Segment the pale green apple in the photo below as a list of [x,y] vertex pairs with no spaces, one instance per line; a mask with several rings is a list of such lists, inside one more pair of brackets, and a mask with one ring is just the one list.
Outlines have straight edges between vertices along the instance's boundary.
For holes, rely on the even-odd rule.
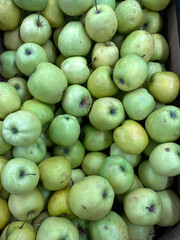
[[125,56],[129,54],[136,54],[142,58],[147,62],[149,62],[153,54],[154,50],[154,39],[151,34],[144,30],[138,30],[134,31],[127,36],[123,42],[121,47],[120,54],[121,57]]
[[85,56],[89,53],[91,46],[91,39],[88,35],[83,24],[79,21],[72,21],[68,23],[64,26],[58,37],[58,46],[60,51],[65,57],[76,56]]
[[125,0],[127,1],[123,1],[116,7],[115,11],[117,19],[118,24],[118,28],[117,29],[120,34],[128,34],[134,31],[139,29],[142,26],[143,22],[143,13],[141,7],[137,1],[131,0]]
[[57,57],[57,50],[55,44],[52,42],[54,41],[48,40],[42,45],[41,45],[45,51],[47,55],[48,61],[49,62],[54,64]]
[[110,6],[101,4],[100,5],[93,7],[88,11],[86,16],[85,23],[85,27],[87,32],[91,39],[97,42],[104,42],[108,41],[115,35],[117,28],[117,20],[116,15],[114,11]]
[[72,220],[73,224],[75,225],[79,232],[79,240],[88,240],[89,238],[89,221],[87,221],[83,219],[77,217],[73,219]]
[[11,31],[5,31],[3,37],[3,43],[6,49],[8,50],[12,50],[16,51],[18,48],[19,47],[23,44],[23,42],[20,36],[20,27],[18,26],[17,28]]
[[106,131],[104,131],[97,129],[90,124],[91,123],[88,123],[84,124],[81,131],[82,131],[82,136],[81,134],[82,142],[86,150],[91,151],[100,151],[104,150],[110,146],[113,142],[113,135],[112,130]]
[[77,182],[81,180],[85,177],[86,177],[85,173],[81,170],[83,169],[77,168],[73,169],[71,171],[71,177],[69,183],[67,187],[71,187]]
[[3,122],[1,120],[0,122],[0,155],[4,154],[9,151],[12,147],[12,145],[6,142],[3,137],[2,134],[2,126]]
[[125,213],[127,217],[131,223],[143,226],[152,226],[156,224],[160,220],[162,212],[162,204],[161,200],[158,195],[154,190],[147,188],[139,188],[132,191],[124,198],[123,205]]
[[93,104],[89,113],[89,119],[91,124],[96,128],[100,130],[106,131],[111,130],[115,128],[120,125],[120,124],[125,118],[125,112],[121,101],[113,97],[103,97],[95,100]]
[[177,107],[173,105],[167,105],[165,106],[155,110],[146,118],[145,123],[145,128],[150,138],[159,143],[162,143],[171,141],[175,141],[179,138],[180,134],[180,109]]
[[81,167],[84,173],[89,176],[90,175],[97,175],[99,174],[99,170],[104,160],[107,156],[105,153],[101,152],[88,152],[84,157],[83,161],[82,162]]
[[98,240],[102,239],[107,240],[111,239],[116,240],[128,240],[129,238],[128,228],[126,223],[121,216],[117,213],[111,210],[107,215],[98,221],[93,221],[89,222],[89,229],[90,239],[94,240]]
[[70,191],[69,197],[69,201],[70,207],[73,213],[78,217],[87,220],[96,221],[101,219],[111,210],[114,199],[114,192],[111,186],[107,180],[100,176],[94,175],[92,176],[88,176],[77,182],[73,185]]
[[88,79],[87,83],[87,87],[92,96],[92,97],[96,98],[105,97],[109,97],[113,96],[118,92],[118,88],[114,82],[112,78],[112,75],[113,71],[111,67],[107,66],[100,66],[92,72]]
[[41,133],[42,126],[40,121],[36,116],[36,115],[28,111],[22,110],[20,110],[13,113],[11,113],[3,120],[2,129],[2,134],[5,141],[14,146],[23,147],[27,147],[34,143],[37,140]]
[[126,94],[123,99],[123,105],[126,112],[129,117],[130,118],[134,120],[140,121],[143,120],[154,110],[155,106],[155,101],[153,96],[144,88],[138,88],[138,89],[131,91]]
[[84,57],[78,56],[80,57],[69,57],[62,62],[60,66],[61,69],[64,73],[67,79],[69,84],[82,84],[86,82],[90,74],[90,71],[87,65],[87,61]]
[[[116,4],[116,0],[97,0],[97,5],[104,4],[109,6],[112,7],[113,10],[115,10]],[[95,6],[95,1],[93,1],[93,6]]]
[[148,73],[148,69],[146,61],[141,57],[135,54],[131,54],[129,53],[128,55],[124,56],[121,57],[117,62],[113,70],[113,78],[115,83],[118,87],[120,89],[124,91],[130,91],[139,88],[145,81],[147,77]]
[[18,0],[13,0],[16,5],[21,8],[28,11],[42,11],[45,7],[47,4],[48,0],[28,0],[24,1]]
[[142,3],[144,7],[145,7],[151,10],[157,11],[161,11],[163,10],[168,6],[171,1],[172,0],[157,0],[159,1],[155,0],[141,0]]
[[28,88],[30,92],[36,99],[46,103],[53,104],[58,102],[61,100],[63,93],[67,86],[67,80],[63,72],[58,67],[51,63],[45,62],[38,64],[35,71],[28,81]]

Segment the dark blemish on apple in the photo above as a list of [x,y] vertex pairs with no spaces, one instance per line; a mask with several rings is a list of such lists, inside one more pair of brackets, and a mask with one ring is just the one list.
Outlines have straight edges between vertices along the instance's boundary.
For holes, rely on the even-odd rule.
[[30,55],[32,53],[31,50],[27,49],[25,49],[25,53],[26,55]]
[[69,151],[69,149],[68,148],[64,148],[64,152],[66,155]]
[[78,230],[81,235],[84,234],[86,235],[86,230],[84,229],[83,228],[79,223],[77,226],[77,228]]
[[150,207],[146,207],[146,210],[147,208],[149,212],[154,212],[155,209],[153,203]]
[[175,118],[176,117],[175,113],[171,112],[170,113],[171,118]]
[[79,105],[81,107],[89,109],[88,108],[90,107],[91,103],[89,100],[89,97],[88,96],[84,96],[81,101]]
[[111,109],[110,112],[111,115],[115,115],[116,111],[115,109]]
[[165,148],[165,151],[170,152],[170,148]]
[[81,205],[82,208],[86,210],[88,209],[83,205]]
[[102,195],[102,196],[104,200],[107,196],[107,194],[105,190]]
[[21,88],[17,85],[16,85],[13,87],[17,90],[19,90]]
[[132,198],[137,200],[139,198],[135,196]]
[[32,150],[31,152],[30,150],[30,154],[33,154]]
[[166,122],[168,121],[164,118],[163,121]]
[[17,128],[12,128],[12,132],[13,134],[17,134],[18,132]]
[[124,81],[121,77],[119,80],[120,85],[121,84],[124,85]]
[[120,170],[123,170],[121,171],[125,172],[125,168],[121,166],[119,166]]
[[65,119],[67,120],[71,119],[67,116],[65,116]]
[[108,227],[108,226],[105,225],[104,228],[106,230],[110,229]]

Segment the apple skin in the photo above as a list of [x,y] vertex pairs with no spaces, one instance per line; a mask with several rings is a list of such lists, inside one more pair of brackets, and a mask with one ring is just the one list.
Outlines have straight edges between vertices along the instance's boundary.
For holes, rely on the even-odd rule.
[[69,201],[70,207],[73,213],[78,217],[86,220],[95,221],[102,219],[110,210],[112,206],[114,199],[114,192],[111,186],[108,181],[104,178],[100,176],[92,175],[94,176],[88,176],[77,182],[73,185],[70,191],[69,197]]
[[123,204],[125,213],[127,217],[131,223],[143,226],[152,226],[154,225],[160,220],[162,212],[162,204],[161,200],[155,191],[151,189],[147,188],[139,188],[130,192],[124,199]]
[[5,31],[3,37],[3,43],[6,49],[8,50],[12,50],[16,51],[23,43],[23,42],[20,36],[20,28],[18,25],[18,27],[11,31]]
[[69,183],[67,187],[71,187],[77,182],[80,180],[81,180],[85,177],[86,177],[85,173],[81,170],[83,169],[77,168],[73,169],[71,171],[71,177]]
[[43,211],[38,215],[40,216],[38,216],[33,220],[32,225],[36,233],[37,233],[41,224],[45,219],[50,217],[50,214],[49,216],[48,211]]
[[128,240],[129,238],[128,228],[127,225],[123,219],[120,215],[113,211],[110,211],[106,216],[98,221],[93,221],[89,222],[89,229],[90,239],[95,240],[103,239],[106,240],[112,239],[115,240]]
[[165,142],[167,143],[162,143],[155,147],[153,151],[151,153],[149,159],[150,166],[154,169],[153,170],[162,175],[166,176],[170,176],[172,177],[180,174],[180,162],[179,160],[180,148],[179,144],[178,144],[174,142]]
[[27,147],[34,143],[37,140],[41,133],[42,126],[40,120],[33,113],[23,110],[18,110],[17,112],[11,113],[3,120],[2,129],[2,134],[5,141],[14,146],[21,147]]
[[145,7],[151,10],[157,11],[161,11],[165,9],[169,4],[171,1],[172,0],[158,0],[160,1],[152,0],[141,0],[144,7]]
[[56,48],[54,43],[52,42],[54,41],[48,40],[42,45],[41,45],[45,51],[47,55],[48,61],[49,62],[54,64],[57,57],[58,52]]
[[6,200],[0,197],[0,215],[1,219],[0,226],[0,230],[2,230],[7,224],[10,218],[11,213],[10,212],[8,206],[8,204]]
[[3,122],[1,120],[0,122],[0,155],[2,155],[9,151],[12,147],[12,145],[6,142],[3,137],[2,134],[2,126]]
[[24,1],[18,0],[13,0],[14,3],[19,7],[25,10],[30,11],[42,11],[45,7],[47,4],[48,0],[28,0]]
[[171,141],[175,141],[179,138],[180,134],[180,109],[177,107],[173,105],[169,105],[165,106],[155,110],[146,118],[145,123],[145,128],[150,138],[159,143],[169,142]]

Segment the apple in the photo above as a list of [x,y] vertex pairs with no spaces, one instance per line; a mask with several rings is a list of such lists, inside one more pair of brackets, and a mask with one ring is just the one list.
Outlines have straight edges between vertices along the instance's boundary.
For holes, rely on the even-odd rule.
[[92,98],[90,93],[87,88],[78,84],[74,84],[72,85],[67,87],[63,95],[61,102],[61,104],[64,110],[67,114],[70,114],[76,117],[82,117],[86,115],[89,111],[91,107],[92,103]]
[[179,138],[180,134],[180,109],[177,107],[173,105],[169,105],[165,106],[155,110],[146,118],[145,123],[145,128],[150,138],[159,143],[162,143],[171,141],[175,141]]
[[21,0],[13,0],[14,3],[19,7],[25,10],[30,11],[42,11],[45,7],[47,4],[48,0],[27,0],[22,2]]
[[137,30],[142,26],[143,22],[143,13],[141,7],[137,1],[131,0],[125,0],[127,1],[123,1],[116,7],[115,11],[117,19],[118,25],[117,31],[121,34],[125,35]]
[[23,74],[27,75],[31,75],[35,70],[38,64],[42,62],[47,62],[48,60],[47,55],[44,49],[39,45],[31,42],[32,43],[25,43],[23,44],[17,49],[15,58],[16,64],[18,68]]
[[52,34],[53,41],[57,49],[58,49],[58,38],[60,33],[63,29],[65,25],[64,23],[64,26],[54,29],[53,33]]
[[8,193],[5,189],[1,188],[3,189],[0,189],[0,197],[6,200],[8,200],[10,193]]
[[66,158],[59,156],[55,156],[45,159],[39,163],[38,167],[40,172],[40,180],[42,181],[43,185],[47,190],[54,191],[60,190],[66,187],[68,184],[70,180],[71,174],[71,167],[70,163]]
[[148,157],[149,157],[151,153],[156,146],[160,144],[160,143],[157,142],[150,138],[149,137],[149,142],[147,146],[144,150],[143,153]]
[[157,11],[161,11],[165,9],[166,7],[167,9],[167,7],[171,1],[172,0],[158,0],[160,1],[152,0],[141,0],[144,7],[145,7],[151,10]]
[[39,189],[44,199],[44,204],[43,211],[47,210],[47,207],[49,199],[52,194],[52,191],[48,190],[44,187],[42,182],[40,181],[39,180],[37,187],[38,191]]
[[7,162],[2,171],[1,177],[1,181],[3,188],[7,191],[12,194],[21,195],[27,194],[33,190],[37,185],[39,181],[39,170],[36,164],[30,160],[29,159],[21,158],[14,158]]
[[27,147],[31,145],[37,140],[41,133],[41,124],[40,120],[36,117],[36,115],[28,111],[22,110],[18,110],[17,112],[11,113],[3,120],[2,129],[2,135],[6,142],[14,146],[23,147]]
[[45,51],[47,55],[48,61],[49,62],[54,64],[57,57],[57,52],[58,52],[54,43],[52,42],[54,41],[48,40],[42,45],[41,45]]
[[84,172],[83,172],[81,168],[74,168],[76,169],[72,169],[71,172],[71,177],[68,185],[67,186],[67,187],[71,187],[77,182],[80,180],[81,180],[86,176]]
[[64,57],[61,53],[56,59],[55,61],[55,65],[59,67],[60,67],[63,61],[67,59],[68,58]]
[[113,78],[115,83],[118,87],[120,89],[124,91],[130,91],[139,88],[145,81],[147,77],[148,71],[147,63],[145,62],[144,58],[141,57],[135,54],[127,54],[129,55],[122,56],[117,62],[113,70]]
[[115,43],[119,50],[120,50],[123,42],[126,36],[121,34],[117,32],[116,32],[114,36],[111,41]]
[[16,51],[23,43],[23,42],[20,36],[20,28],[19,26],[13,30],[9,31],[5,31],[3,37],[3,43],[5,47],[7,50],[11,50]]
[[97,129],[90,124],[91,123],[87,123],[82,126],[81,135],[82,142],[86,150],[91,151],[100,151],[104,150],[110,146],[113,142],[113,135],[112,130],[106,131],[104,131]]
[[45,103],[54,104],[60,101],[62,97],[63,93],[67,86],[67,80],[62,70],[53,64],[48,62],[43,62],[38,64],[35,71],[32,76],[28,79],[28,88],[33,97],[37,98],[36,99]]
[[36,236],[36,240],[40,240],[61,239],[66,238],[70,240],[79,240],[79,233],[77,229],[73,223],[68,219],[63,217],[49,217],[44,220],[40,226]]
[[78,56],[74,57],[69,57],[63,61],[60,65],[61,70],[63,71],[66,77],[69,84],[82,84],[86,82],[90,74],[90,71],[87,65],[87,61],[84,57]]
[[149,62],[153,54],[154,50],[154,39],[150,33],[144,30],[138,30],[134,31],[127,36],[123,42],[120,51],[120,56],[123,57],[129,54],[135,54],[139,56],[145,60],[147,62]]
[[10,218],[10,214],[11,214],[9,210],[7,201],[4,199],[0,197],[0,220],[1,218],[0,225],[0,230],[2,230],[7,224]]
[[92,176],[88,176],[84,178],[80,181],[76,182],[72,187],[69,194],[69,201],[70,207],[73,213],[78,217],[86,220],[95,221],[102,219],[110,210],[112,206],[114,199],[114,192],[111,186],[107,180],[100,176],[94,175]]
[[78,56],[85,56],[89,53],[91,46],[91,39],[88,35],[83,24],[79,21],[71,21],[64,26],[58,37],[58,46],[60,51],[65,57]]
[[114,129],[113,136],[114,141],[119,148],[126,152],[130,154],[141,154],[148,144],[149,140],[148,134],[147,133],[142,125],[136,121],[130,119],[126,119],[123,124]]
[[114,82],[113,78],[112,80],[112,75],[113,71],[111,67],[107,66],[100,66],[93,71],[89,77],[87,83],[87,87],[91,95],[95,98],[105,97],[109,97],[113,96],[118,92],[118,88]]
[[131,91],[126,94],[125,95],[123,99],[123,105],[126,112],[131,119],[139,121],[143,120],[154,110],[155,106],[155,101],[153,96],[149,93],[147,89],[143,88],[138,88],[138,89]]
[[79,232],[79,240],[88,240],[89,238],[89,221],[83,220],[85,219],[81,219],[77,217],[73,219],[72,220],[73,224],[75,225]]
[[147,188],[139,188],[132,191],[124,198],[123,205],[125,213],[127,217],[131,223],[143,226],[152,226],[156,224],[160,220],[162,212],[162,204],[161,200],[158,195],[154,190]]
[[3,188],[2,184],[1,179],[2,172],[4,167],[8,161],[8,160],[9,159],[4,156],[0,156],[0,190],[4,189]]
[[26,43],[36,43],[40,45],[44,44],[50,37],[52,32],[51,26],[48,21],[48,20],[39,14],[35,13],[32,13],[24,18],[20,26],[20,35],[22,40]]
[[117,29],[117,20],[116,15],[114,11],[110,6],[101,4],[93,7],[87,12],[85,20],[85,27],[87,32],[91,39],[95,41],[96,42],[106,42],[110,40],[115,34]]
[[3,122],[1,120],[0,122],[0,155],[4,154],[9,151],[12,147],[12,145],[6,142],[3,137],[2,134],[2,126]]
[[83,160],[85,154],[85,150],[83,145],[82,144],[78,139],[75,143],[69,146],[63,146],[55,145],[53,148],[53,155],[56,156],[62,156],[68,159],[69,160],[71,164],[71,168],[76,168],[80,166]]
[[34,219],[33,220],[32,225],[36,233],[39,231],[40,226],[45,219],[50,217],[49,213],[47,212],[49,211],[43,211]]
[[40,191],[36,188],[34,190],[29,192],[26,194],[22,195],[10,194],[8,201],[8,206],[10,211],[14,218],[18,218],[23,221],[31,220],[37,217],[41,212],[44,206],[44,200],[42,195]]
[[91,56],[92,62],[92,66],[94,69],[99,67],[102,66],[109,66],[113,68],[118,60],[119,58],[119,50],[117,46],[112,41],[108,41],[104,43],[96,43],[92,50],[92,54]]

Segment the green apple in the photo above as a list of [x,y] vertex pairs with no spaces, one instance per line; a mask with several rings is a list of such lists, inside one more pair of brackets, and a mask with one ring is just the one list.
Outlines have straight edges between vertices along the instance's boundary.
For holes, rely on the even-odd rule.
[[147,31],[148,32],[152,34],[161,32],[163,25],[163,19],[161,15],[158,11],[154,11],[144,8],[143,10],[142,8],[143,16],[143,24],[142,29]]
[[27,75],[31,75],[35,70],[38,64],[42,62],[47,62],[48,60],[47,55],[44,49],[39,45],[35,43],[24,43],[17,49],[16,54],[15,61],[18,68],[23,74]]
[[2,189],[4,188],[0,189],[0,197],[4,199],[4,200],[8,200],[10,193],[9,193],[4,189]]
[[125,192],[132,186],[134,179],[134,171],[132,166],[126,159],[119,156],[110,156],[106,158],[105,158],[102,163],[99,170],[99,175],[103,177],[108,180],[108,181],[111,185],[113,189],[115,194],[120,194]]
[[101,152],[88,152],[85,156],[82,162],[81,167],[84,173],[89,176],[90,175],[97,175],[99,174],[99,170],[104,160],[107,156],[105,153]]
[[96,100],[95,100],[89,113],[89,119],[91,124],[96,128],[100,130],[105,131],[111,130],[115,128],[120,125],[120,124],[125,118],[125,112],[122,104],[121,101],[113,97],[103,97]]
[[84,124],[81,131],[82,135],[81,134],[82,142],[86,150],[91,151],[100,151],[104,150],[110,146],[113,142],[113,135],[112,130],[106,131],[104,131],[97,129],[90,124],[91,123],[88,123]]
[[87,83],[87,87],[89,91],[94,98],[106,97],[110,97],[115,95],[118,91],[118,87],[115,84],[112,78],[112,75],[113,71],[111,67],[107,66],[101,66],[99,67],[93,71],[88,79]]
[[49,211],[43,211],[38,215],[40,216],[38,216],[34,219],[33,220],[32,225],[36,233],[37,233],[40,227],[40,226],[45,219],[50,217],[49,213],[47,212]]
[[172,102],[176,99],[179,94],[180,88],[180,80],[178,75],[173,72],[167,71],[163,71],[161,72],[157,72],[153,74],[148,84],[148,91],[153,95],[156,100],[162,103],[168,104]]
[[128,240],[129,238],[128,228],[126,223],[121,216],[117,213],[111,210],[107,215],[98,221],[93,221],[89,222],[89,229],[90,239],[94,240],[98,240],[102,239],[107,240],[111,239],[116,240]]
[[63,95],[61,102],[63,108],[66,113],[78,117],[82,117],[86,115],[87,115],[90,110],[92,103],[92,98],[90,93],[87,88],[78,84],[74,84],[72,85],[67,87]]
[[38,166],[39,167],[40,175],[40,180],[42,181],[43,185],[47,190],[54,191],[60,190],[66,187],[68,184],[70,180],[71,174],[71,165],[69,161],[65,158],[60,156],[55,156],[48,158],[40,162]]
[[62,11],[59,5],[57,0],[48,0],[47,3],[46,7],[41,12],[42,16],[43,16],[47,19],[50,24],[52,28],[58,28],[63,26],[65,21],[63,12]]
[[56,144],[64,147],[69,146],[73,144],[78,140],[80,133],[80,126],[78,121],[77,118],[73,116],[68,114],[63,114],[65,115],[60,115],[54,118],[50,124],[49,129],[49,136],[52,141]]
[[42,182],[40,180],[37,186],[37,189],[40,190],[41,193],[44,199],[44,204],[43,211],[46,210],[47,210],[48,202],[50,198],[50,196],[51,196],[53,192],[49,190],[48,190],[44,187]]
[[117,29],[120,34],[128,34],[134,31],[139,29],[142,26],[143,22],[143,13],[141,7],[137,1],[131,0],[125,0],[127,1],[123,1],[116,7],[115,11],[117,19],[118,24],[118,28]]
[[16,90],[20,98],[21,102],[22,105],[26,100],[32,99],[31,98],[32,96],[29,91],[27,85],[27,80],[23,79],[25,78],[18,77],[15,77],[11,78],[6,82],[13,86]]
[[78,139],[75,143],[69,146],[61,146],[55,145],[53,148],[53,155],[56,156],[61,156],[66,158],[70,161],[71,165],[71,168],[76,168],[80,166],[83,160],[85,154],[85,150],[82,144]]
[[75,225],[79,232],[79,240],[88,240],[89,238],[89,221],[83,220],[85,219],[81,219],[77,217],[73,219],[72,220],[73,224]]
[[15,221],[10,223],[4,228],[4,229],[1,235],[1,239],[3,240],[4,239],[13,240],[11,239],[26,240],[35,240],[36,238],[36,234],[34,229],[32,225],[28,222],[19,221]]
[[42,131],[40,136],[44,141],[47,148],[48,148],[52,147],[54,143],[52,143],[54,142],[50,139],[48,130],[49,126],[49,123],[46,124],[42,127]]
[[22,195],[10,194],[8,201],[8,206],[10,211],[14,218],[18,218],[23,221],[31,220],[37,217],[41,212],[44,206],[44,200],[42,195],[40,191],[36,188],[35,189],[31,191],[26,194]]
[[20,29],[19,25],[16,29],[9,31],[5,31],[3,37],[3,43],[5,47],[7,50],[11,50],[16,51],[23,43],[23,42],[20,36]]
[[149,138],[147,133],[144,128],[139,122],[129,119],[128,119],[124,121],[124,123],[120,126],[119,126],[114,130],[113,135],[114,142],[115,142],[117,146],[125,152],[129,153],[130,154],[138,154],[142,153],[144,149],[145,149],[149,142]]
[[36,117],[36,115],[30,112],[24,110],[20,110],[13,113],[11,113],[3,120],[2,129],[2,134],[5,141],[14,146],[23,147],[27,147],[31,145],[37,140],[41,133],[41,129],[42,129],[40,120]]
[[102,219],[110,210],[112,206],[114,199],[114,192],[111,186],[107,180],[100,176],[95,175],[91,176],[88,176],[77,182],[73,185],[70,191],[69,197],[69,201],[70,207],[73,213],[78,217],[87,220],[96,221]]
[[147,77],[148,73],[148,69],[146,61],[141,57],[135,54],[131,54],[129,53],[128,55],[124,56],[121,57],[117,62],[113,70],[113,78],[115,83],[118,87],[120,89],[124,91],[130,91],[139,88],[145,81]]
[[0,0],[0,7],[1,5],[0,12],[0,30],[6,31],[10,31],[15,29],[19,24],[21,16],[21,12],[19,8],[19,7],[16,6],[12,0]]
[[61,100],[63,93],[67,86],[67,80],[64,74],[61,69],[58,68],[58,67],[51,63],[45,62],[38,64],[35,71],[28,81],[28,88],[30,92],[36,99],[46,103],[53,104],[58,102]]
[[150,61],[157,61],[163,63],[165,63],[167,60],[169,56],[169,46],[165,38],[162,34],[158,33],[154,33],[153,35],[152,33],[152,36],[154,40],[154,50],[152,55]]
[[54,64],[57,57],[57,50],[55,44],[52,42],[54,41],[48,40],[42,45],[41,45],[45,51],[47,55],[48,61],[49,62]]
[[174,142],[165,142],[167,143],[162,143],[155,147],[153,151],[151,153],[149,157],[149,162],[154,171],[165,176],[172,176],[172,177],[180,174],[180,161],[179,157],[180,153],[180,145]]
[[[4,156],[0,156],[0,190],[4,189],[3,188],[1,180],[1,177],[4,166],[7,164],[8,160],[9,159]],[[6,191],[5,188],[4,190]]]
[[117,46],[111,41],[107,41],[109,42],[101,43],[96,43],[92,50],[92,56],[91,54],[92,62],[92,66],[94,69],[99,67],[102,66],[109,66],[113,68],[118,60],[119,58],[119,50]]
[[171,189],[165,189],[167,190],[159,191],[157,193],[160,198],[162,202],[162,212],[161,217],[157,225],[163,227],[168,227],[173,226],[180,221],[180,200],[178,195]]
[[60,66],[61,69],[64,73],[67,79],[69,84],[82,84],[86,82],[90,74],[90,71],[87,65],[87,61],[84,57],[78,56],[80,57],[76,56],[78,57],[69,57],[62,62]]
[[141,0],[144,7],[145,7],[151,10],[157,11],[161,11],[165,9],[169,4],[171,1],[172,0],[158,0],[160,1],[154,0]]
[[123,99],[123,105],[126,112],[131,119],[139,121],[143,120],[154,110],[155,106],[155,101],[153,96],[144,88],[138,88],[138,89],[131,91],[126,94]]
[[72,0],[57,0],[60,6],[60,7],[65,14],[71,16],[79,16],[83,14],[85,12],[90,8],[91,8],[93,1],[94,0],[85,0],[87,1],[79,0],[74,1]]
[[68,23],[64,26],[58,37],[58,46],[60,51],[65,57],[78,56],[86,56],[90,50],[91,46],[91,40],[87,33],[86,32],[84,25],[79,21],[72,21]]
[[151,34],[144,30],[138,30],[134,31],[127,36],[123,42],[121,47],[120,54],[121,57],[125,56],[129,54],[136,54],[142,58],[147,62],[149,62],[153,54],[154,50],[154,39]]
[[64,26],[54,29],[52,35],[53,41],[57,49],[58,49],[58,38],[61,31],[63,30]]
[[116,145],[116,143],[112,143],[112,145],[110,147],[110,156],[115,156],[117,155],[125,159],[131,164],[133,168],[137,166],[141,160],[141,154],[129,154],[125,152]]
[[12,154],[14,158],[25,158],[30,160],[37,164],[41,162],[44,158],[46,154],[46,146],[44,141],[40,136],[33,144],[27,147],[13,147],[12,150]]
[[18,68],[15,62],[16,52],[17,51],[13,51],[9,50],[10,51],[6,51],[2,53],[1,52],[0,59],[0,73],[5,79],[9,79],[16,76],[18,77],[22,76],[22,74]]
[[36,43],[40,45],[44,44],[50,37],[52,32],[51,26],[46,18],[37,13],[33,13],[24,18],[20,26],[20,34],[21,38],[25,43],[29,42],[34,43]]
[[0,230],[3,230],[6,226],[10,220],[11,214],[9,210],[7,201],[4,199],[0,197],[0,215],[1,219],[0,226]]
[[69,219],[62,217],[48,217],[50,218],[46,218],[41,224],[37,233],[36,240],[40,240],[61,239],[75,240],[79,240],[79,234],[78,230],[75,226]]
[[117,31],[111,41],[115,43],[119,50],[120,50],[123,42],[125,38],[125,35],[123,35],[118,32]]
[[26,194],[32,191],[37,185],[39,181],[39,170],[36,164],[30,160],[25,158],[14,158],[9,161],[6,164],[3,169],[1,176],[1,180],[3,188],[11,194],[22,195]]
[[178,139],[180,135],[180,109],[177,107],[173,105],[169,105],[165,106],[155,110],[146,118],[145,123],[145,128],[150,138],[159,143],[169,142],[170,141],[174,141]]
[[153,190],[158,191],[160,191],[168,188],[172,185],[174,178],[172,177],[164,176],[156,172],[151,166],[149,162],[149,160],[145,160],[141,162],[138,167],[138,175],[141,181],[145,187],[150,188]]
[[149,142],[147,146],[144,150],[143,153],[148,157],[149,157],[151,153],[157,145],[161,144],[157,142],[150,138],[149,137]]
[[18,0],[13,0],[14,3],[19,7],[25,10],[30,11],[42,11],[45,7],[47,4],[48,0],[28,0],[24,1]]
[[100,5],[93,7],[88,11],[86,16],[85,23],[85,27],[87,32],[91,39],[97,42],[106,42],[110,40],[115,34],[117,29],[117,20],[116,15],[114,11],[110,6],[101,4]]
[[55,61],[55,65],[59,67],[60,67],[63,61],[67,59],[68,58],[64,57],[61,53],[56,59]]
[[162,204],[161,200],[155,191],[151,189],[147,188],[139,188],[130,192],[124,199],[123,203],[125,213],[127,217],[131,223],[143,226],[152,226],[156,224],[160,220],[162,212]]
[[75,183],[81,180],[86,176],[84,172],[81,170],[83,169],[77,168],[73,169],[71,171],[71,177],[69,182],[68,187],[72,187]]

